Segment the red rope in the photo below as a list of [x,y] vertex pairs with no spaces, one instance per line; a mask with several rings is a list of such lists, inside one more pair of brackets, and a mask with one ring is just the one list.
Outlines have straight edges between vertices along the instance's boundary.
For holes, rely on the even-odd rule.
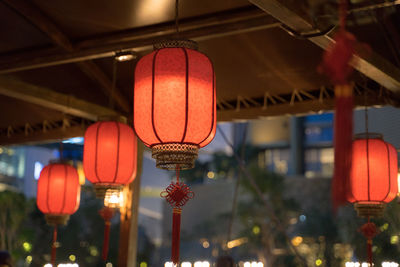
[[375,224],[371,222],[370,223],[370,218],[368,215],[368,222],[363,225],[360,229],[360,230],[367,240],[367,255],[369,266],[373,266],[373,261],[372,244],[373,244],[372,240],[378,233],[378,231]]
[[103,246],[102,253],[102,257],[103,261],[106,261],[108,256],[109,244],[110,234],[110,230],[111,222],[109,221],[105,221],[104,234]]
[[174,208],[173,211],[173,216],[172,237],[171,258],[171,259],[174,264],[177,265],[179,264],[180,248],[180,232],[181,218],[181,214],[182,210],[179,208]]
[[51,262],[52,266],[57,266],[55,265],[56,259],[56,253],[57,245],[56,247],[57,239],[57,234],[58,232],[57,225],[54,226],[53,236],[53,240],[51,252]]
[[115,213],[115,210],[111,208],[107,207],[105,207],[99,211],[100,216],[104,219],[104,225],[105,223],[104,230],[104,237],[103,242],[102,257],[103,261],[106,261],[108,256],[109,247],[110,231],[111,224],[111,220]]
[[344,30],[346,26],[347,12],[348,5],[347,0],[340,0],[339,7],[339,21],[341,29]]

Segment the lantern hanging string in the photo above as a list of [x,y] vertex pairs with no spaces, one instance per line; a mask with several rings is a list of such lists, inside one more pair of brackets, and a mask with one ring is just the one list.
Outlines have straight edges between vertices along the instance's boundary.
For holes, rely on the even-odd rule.
[[116,87],[117,65],[117,60],[114,56],[113,61],[112,78],[112,86],[110,94],[109,103],[109,107],[112,109],[114,109],[114,100]]
[[56,258],[57,242],[57,238],[58,228],[56,223],[54,226],[53,235],[53,239],[51,251],[51,262],[52,266],[56,266],[55,264]]
[[340,28],[344,30],[346,26],[347,15],[348,11],[347,12],[348,6],[347,0],[340,0],[339,7],[339,18]]
[[176,33],[179,38],[179,0],[176,0],[175,3],[175,23]]

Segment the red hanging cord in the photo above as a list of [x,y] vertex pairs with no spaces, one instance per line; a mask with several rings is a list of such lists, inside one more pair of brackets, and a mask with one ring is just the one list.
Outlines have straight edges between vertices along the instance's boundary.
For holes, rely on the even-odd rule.
[[181,218],[182,208],[186,203],[190,199],[194,197],[194,193],[190,189],[188,186],[179,180],[180,170],[179,164],[176,167],[176,183],[172,182],[166,189],[166,190],[160,193],[161,197],[165,198],[169,204],[173,207],[172,226],[172,233],[171,256],[171,260],[175,265],[179,265],[180,247],[180,234]]
[[51,253],[51,262],[52,266],[56,266],[55,264],[56,260],[56,256],[57,242],[57,238],[58,228],[56,223],[54,226],[53,237],[53,239]]
[[345,30],[347,14],[347,0],[340,0],[339,7],[339,14],[340,28],[334,39],[334,44],[324,53],[322,65],[319,70],[327,75],[331,80],[335,86],[335,110],[334,133],[334,147],[335,151],[334,174],[332,182],[332,196],[334,211],[339,206],[346,203],[346,195],[347,181],[349,178],[351,166],[353,125],[353,83],[348,80],[353,71],[353,67],[349,64],[355,52],[356,37]]
[[104,237],[103,241],[102,258],[103,261],[106,261],[108,257],[109,246],[110,232],[111,224],[111,220],[115,213],[114,209],[107,207],[105,207],[99,211],[99,213],[104,220]]
[[364,236],[367,240],[367,258],[369,265],[369,266],[373,266],[373,261],[372,244],[373,244],[372,240],[378,233],[378,231],[375,224],[372,222],[370,222],[370,218],[368,215],[368,220],[359,230]]

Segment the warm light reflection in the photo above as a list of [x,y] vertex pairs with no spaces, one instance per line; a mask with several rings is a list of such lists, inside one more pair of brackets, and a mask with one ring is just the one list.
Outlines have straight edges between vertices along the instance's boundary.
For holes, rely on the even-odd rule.
[[301,236],[298,236],[294,237],[291,241],[292,245],[296,247],[297,246],[298,246],[303,242],[303,238]]
[[242,245],[244,243],[248,242],[248,238],[244,237],[242,238],[236,239],[228,242],[227,245],[227,246],[229,249]]
[[123,204],[123,192],[119,190],[116,190],[110,189],[106,191],[106,194],[104,200],[104,206],[111,208],[120,208]]

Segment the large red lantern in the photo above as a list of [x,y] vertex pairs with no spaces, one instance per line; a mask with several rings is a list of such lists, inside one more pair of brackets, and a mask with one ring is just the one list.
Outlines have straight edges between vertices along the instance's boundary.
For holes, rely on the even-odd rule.
[[348,198],[349,202],[355,203],[355,206],[358,211],[360,216],[370,216],[379,215],[383,210],[384,204],[393,200],[396,196],[398,191],[397,180],[398,166],[396,149],[390,144],[384,141],[381,135],[369,133],[367,138],[366,134],[360,135],[353,143],[352,163],[351,174],[349,184]]
[[193,167],[199,148],[205,146],[213,139],[216,129],[216,104],[215,81],[213,66],[208,57],[197,51],[197,43],[187,40],[165,42],[155,45],[155,51],[141,58],[135,70],[134,105],[134,128],[136,133],[145,145],[152,148],[153,157],[157,160],[157,167],[165,169],[175,169],[177,164],[182,169],[188,169]]
[[92,125],[86,130],[84,138],[84,146],[83,163],[85,175],[88,180],[94,184],[97,196],[103,198],[107,190],[112,189],[119,190],[125,185],[130,183],[136,177],[137,163],[137,142],[136,137],[131,127],[123,123],[115,121],[101,121]]
[[359,216],[363,217],[367,217],[368,221],[360,228],[360,232],[367,238],[367,247],[368,261],[371,267],[373,265],[372,254],[372,240],[378,232],[375,224],[370,221],[370,217],[377,217],[382,215],[386,203],[392,201],[396,196],[398,192],[397,179],[398,168],[397,153],[396,149],[390,144],[384,141],[381,135],[373,133],[359,134],[353,142],[352,149],[352,162],[351,173],[348,185],[348,190],[347,197],[348,201],[354,203],[355,208]]
[[171,259],[176,265],[179,261],[179,243],[181,214],[183,205],[194,196],[189,187],[179,180],[179,170],[194,168],[194,164],[199,149],[210,143],[216,132],[216,100],[215,79],[213,66],[208,57],[197,51],[197,44],[189,40],[173,40],[154,45],[153,52],[141,58],[135,70],[134,105],[134,126],[136,133],[146,146],[152,148],[152,157],[156,159],[156,166],[159,168],[177,171],[176,182],[172,182],[161,195],[173,206],[173,219]]
[[72,213],[73,214],[78,209],[80,200],[80,187],[78,174],[75,168],[67,164],[59,163],[51,163],[42,170],[38,181],[37,198],[37,207],[44,213],[48,224],[54,226],[51,260],[53,266],[55,266],[57,232],[57,225],[67,224],[66,223]]

